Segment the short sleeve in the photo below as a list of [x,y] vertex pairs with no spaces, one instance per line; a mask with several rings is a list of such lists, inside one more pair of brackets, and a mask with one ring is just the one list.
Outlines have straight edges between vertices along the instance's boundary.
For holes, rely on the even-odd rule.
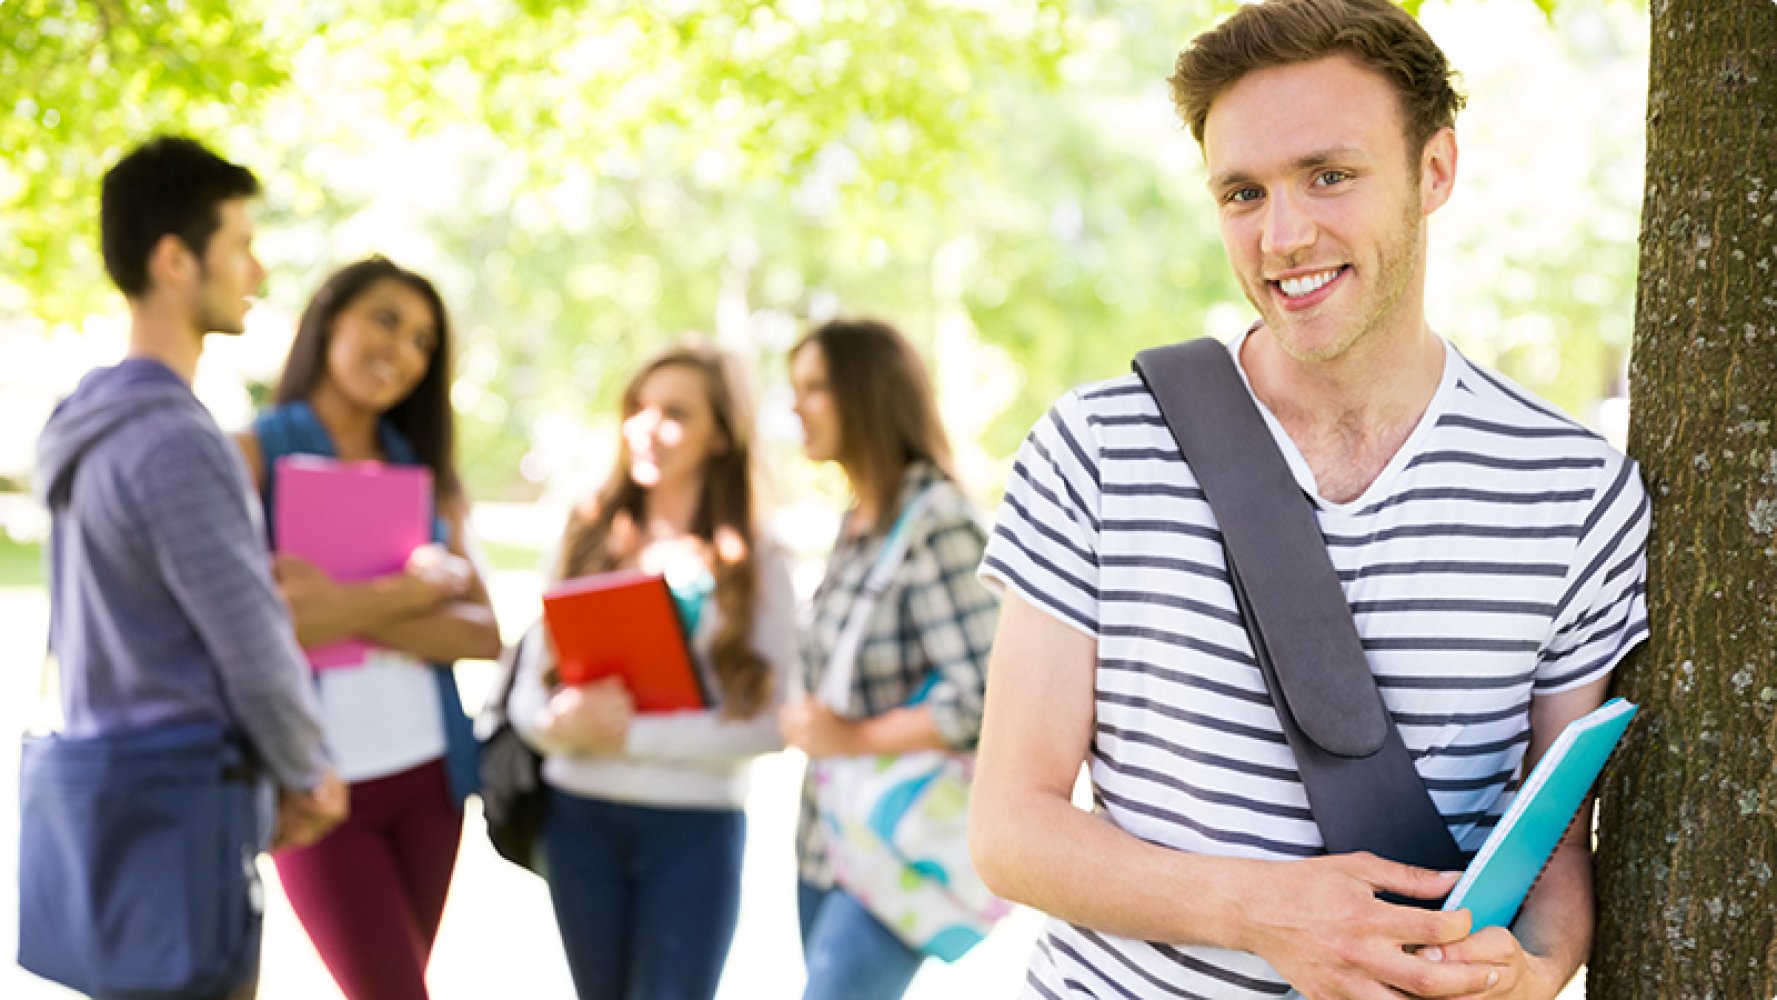
[[1557,608],[1552,630],[1540,651],[1534,693],[1545,696],[1580,687],[1606,675],[1628,652],[1649,635],[1646,602],[1646,548],[1651,519],[1650,504],[1635,463],[1619,454],[1610,467],[1615,472],[1586,519],[1569,571],[1566,588]]
[[1017,455],[987,546],[980,574],[992,586],[1008,588],[1026,601],[1095,639],[1099,628],[1098,585],[1101,488],[1098,469],[1099,451],[1080,396],[1074,391],[1063,397],[1033,428]]

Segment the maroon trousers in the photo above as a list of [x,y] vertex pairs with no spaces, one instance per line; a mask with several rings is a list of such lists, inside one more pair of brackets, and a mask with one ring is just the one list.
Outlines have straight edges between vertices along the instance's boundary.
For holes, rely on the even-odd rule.
[[350,785],[350,817],[329,835],[311,846],[280,851],[274,858],[287,898],[340,988],[349,1000],[426,1000],[425,972],[447,895],[463,827],[463,810],[451,799],[443,760],[436,760],[403,772]]

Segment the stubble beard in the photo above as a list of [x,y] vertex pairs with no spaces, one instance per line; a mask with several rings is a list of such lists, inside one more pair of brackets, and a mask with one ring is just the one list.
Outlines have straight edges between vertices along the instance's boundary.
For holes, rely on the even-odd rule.
[[[1417,204],[1410,199],[1401,218],[1401,225],[1392,237],[1379,246],[1374,274],[1373,290],[1368,302],[1359,301],[1360,318],[1329,344],[1310,346],[1293,338],[1278,335],[1281,316],[1265,316],[1267,326],[1273,331],[1273,340],[1295,361],[1308,364],[1324,363],[1341,357],[1389,320],[1408,288],[1424,250],[1420,216]],[[1274,305],[1269,310],[1261,309],[1261,314],[1280,312]]]

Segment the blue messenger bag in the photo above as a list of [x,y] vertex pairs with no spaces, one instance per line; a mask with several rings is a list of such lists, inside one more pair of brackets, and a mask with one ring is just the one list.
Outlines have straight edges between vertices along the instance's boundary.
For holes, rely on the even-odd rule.
[[23,743],[20,775],[19,964],[29,971],[100,1000],[224,997],[254,973],[259,951],[263,897],[254,862],[269,833],[270,793],[238,740],[217,725],[192,723],[86,737],[28,736]]

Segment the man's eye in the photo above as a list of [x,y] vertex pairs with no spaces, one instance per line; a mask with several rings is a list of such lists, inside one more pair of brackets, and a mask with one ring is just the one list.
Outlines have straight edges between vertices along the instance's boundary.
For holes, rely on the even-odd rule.
[[1224,196],[1224,200],[1229,203],[1242,203],[1254,201],[1262,196],[1262,192],[1255,187],[1248,186],[1234,189],[1230,191]]
[[1315,181],[1322,186],[1328,186],[1340,183],[1351,179],[1351,173],[1343,170],[1327,170],[1320,173]]

